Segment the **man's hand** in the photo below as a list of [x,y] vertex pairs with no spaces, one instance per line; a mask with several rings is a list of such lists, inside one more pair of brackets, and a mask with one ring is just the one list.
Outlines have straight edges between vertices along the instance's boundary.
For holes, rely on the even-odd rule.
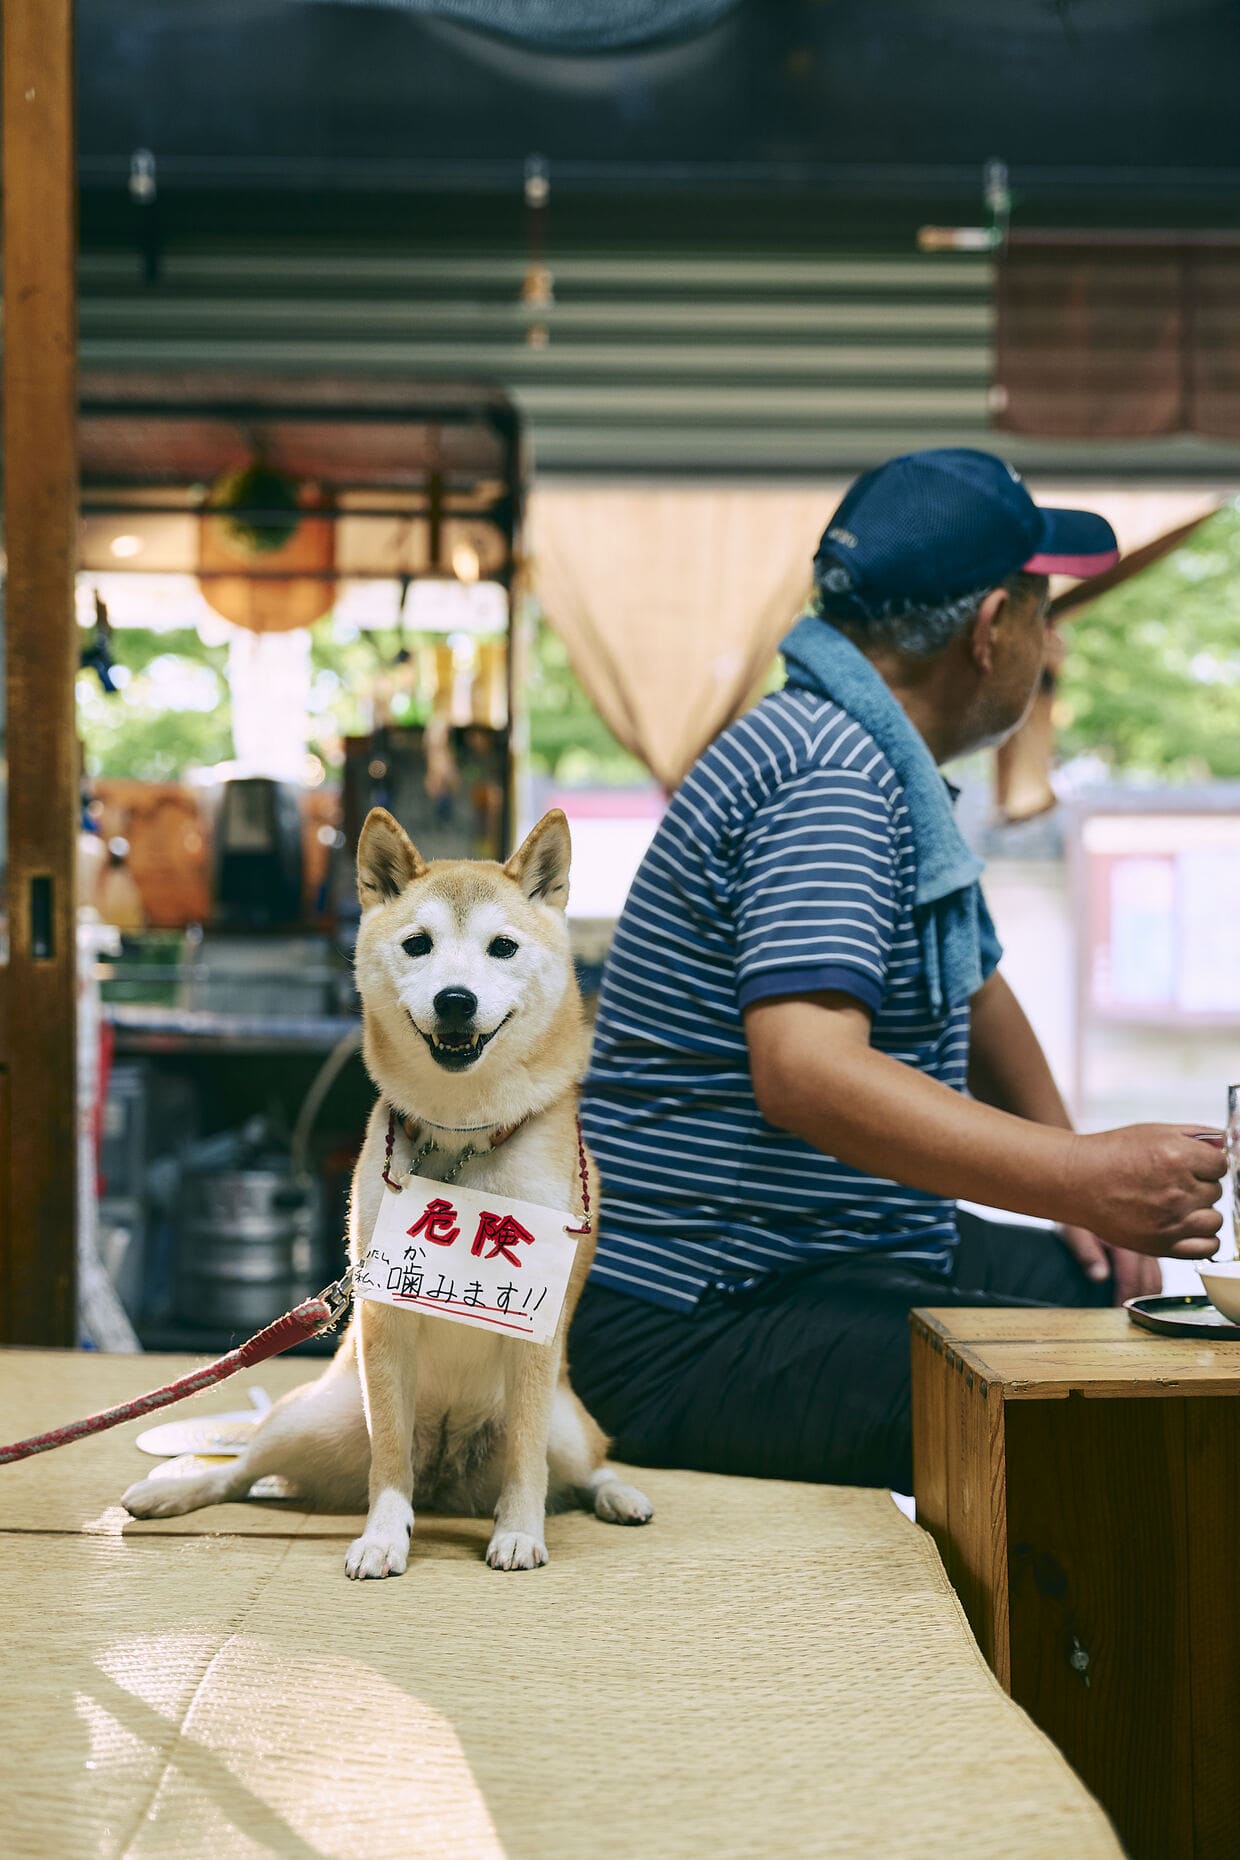
[[1216,1205],[1226,1167],[1222,1133],[1205,1133],[1190,1127],[1148,1124],[1077,1136],[1066,1183],[1086,1218],[1085,1227],[1108,1245],[1153,1257],[1206,1258],[1215,1254],[1223,1218]]
[[[1211,1210],[1224,1169],[1212,1143],[1200,1144],[1195,1133],[1172,1126],[1146,1125],[1077,1140],[1077,1161],[1086,1163],[1077,1206],[1087,1225],[1064,1224],[1059,1232],[1091,1280],[1111,1281],[1115,1303],[1162,1290],[1157,1256],[1202,1257],[1214,1251],[1221,1218]],[[1035,1034],[999,971],[995,971],[974,998],[968,1081],[975,1098],[1038,1124],[1072,1130],[1072,1123]]]
[[1118,1248],[1111,1248],[1088,1229],[1076,1226],[1066,1226],[1059,1229],[1060,1237],[1081,1266],[1089,1279],[1097,1283],[1111,1280],[1113,1304],[1121,1307],[1129,1298],[1157,1295],[1162,1289],[1161,1265],[1157,1259]]

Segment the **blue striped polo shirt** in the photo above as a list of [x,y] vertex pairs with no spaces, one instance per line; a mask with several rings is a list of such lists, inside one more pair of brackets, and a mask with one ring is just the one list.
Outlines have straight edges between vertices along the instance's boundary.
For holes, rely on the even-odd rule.
[[896,774],[872,737],[834,703],[791,685],[763,701],[714,741],[677,791],[638,871],[606,962],[591,1062],[583,1093],[583,1124],[602,1173],[603,1207],[593,1278],[615,1290],[670,1307],[692,1309],[711,1286],[741,1286],[823,1255],[864,1252],[945,1269],[957,1238],[954,1202],[852,1168],[765,1121],[754,1097],[741,1010],[764,997],[830,990],[851,994],[872,1012],[871,1046],[962,1092],[966,1082],[970,1009],[932,1013],[914,921],[915,855],[909,815]]

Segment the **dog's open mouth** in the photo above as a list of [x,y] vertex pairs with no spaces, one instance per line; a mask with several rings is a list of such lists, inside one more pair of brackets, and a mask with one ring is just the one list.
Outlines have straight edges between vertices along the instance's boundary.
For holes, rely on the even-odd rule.
[[460,1071],[467,1069],[479,1059],[486,1048],[512,1016],[510,1012],[490,1033],[478,1034],[468,1029],[440,1029],[429,1035],[417,1027],[437,1064],[447,1070]]

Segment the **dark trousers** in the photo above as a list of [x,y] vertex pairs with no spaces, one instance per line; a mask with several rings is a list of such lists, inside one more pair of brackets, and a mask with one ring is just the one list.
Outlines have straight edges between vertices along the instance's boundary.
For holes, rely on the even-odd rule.
[[983,1220],[961,1211],[959,1242],[950,1276],[871,1257],[847,1257],[792,1270],[744,1293],[711,1293],[688,1315],[588,1283],[575,1316],[568,1344],[573,1383],[586,1405],[614,1440],[617,1457],[634,1463],[792,1480],[912,1489],[909,1312],[914,1306],[1108,1305],[1111,1284],[1089,1282],[1062,1241],[1048,1231]]

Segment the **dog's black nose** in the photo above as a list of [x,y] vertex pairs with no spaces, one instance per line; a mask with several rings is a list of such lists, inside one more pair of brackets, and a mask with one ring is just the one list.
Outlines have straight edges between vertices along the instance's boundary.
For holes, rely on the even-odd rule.
[[477,997],[469,990],[463,987],[452,987],[440,991],[434,998],[434,1009],[439,1019],[449,1025],[460,1026],[472,1019],[477,1012],[478,1004]]

